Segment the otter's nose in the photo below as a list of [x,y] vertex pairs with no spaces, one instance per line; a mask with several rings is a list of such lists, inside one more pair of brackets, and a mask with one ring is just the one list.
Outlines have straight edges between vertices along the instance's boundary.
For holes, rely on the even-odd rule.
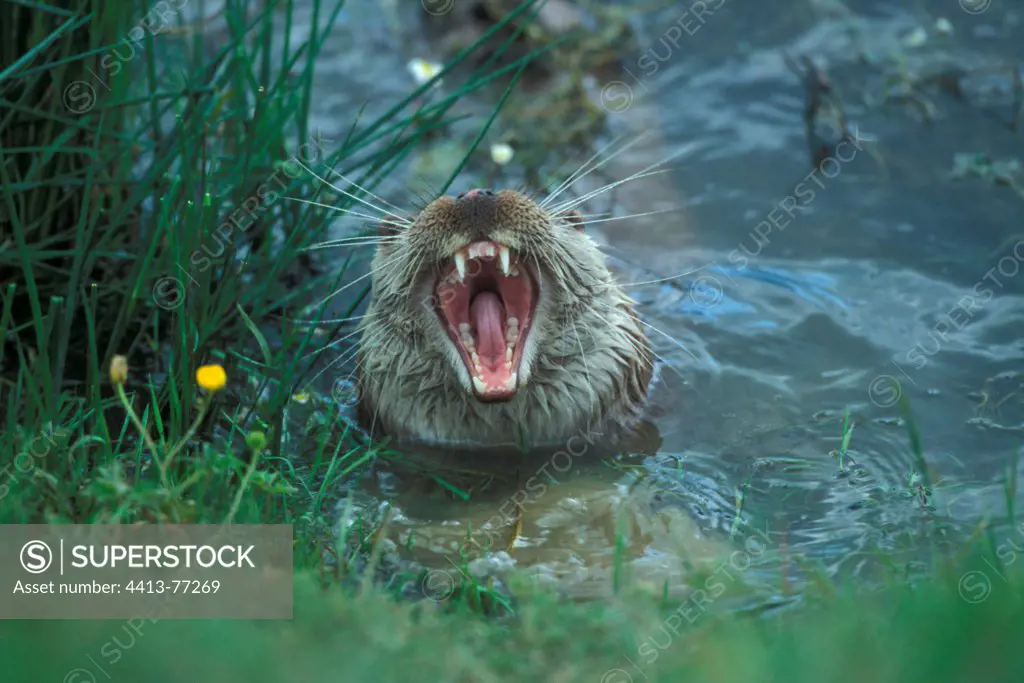
[[455,204],[459,228],[473,240],[488,239],[494,227],[497,216],[498,205],[496,192],[488,189],[472,189],[457,196]]
[[457,195],[457,200],[469,199],[486,197],[490,198],[494,198],[496,195],[494,191],[489,189],[473,189],[466,192],[464,192]]

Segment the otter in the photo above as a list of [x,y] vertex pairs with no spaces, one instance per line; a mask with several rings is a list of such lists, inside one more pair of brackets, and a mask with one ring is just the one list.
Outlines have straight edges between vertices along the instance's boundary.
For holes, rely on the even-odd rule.
[[633,301],[613,278],[598,247],[585,232],[580,212],[549,210],[526,194],[515,190],[474,189],[454,197],[446,195],[433,200],[405,226],[384,220],[372,264],[370,304],[359,326],[356,378],[359,420],[372,432],[404,441],[438,444],[544,446],[586,433],[613,433],[639,421],[654,371],[654,355]]

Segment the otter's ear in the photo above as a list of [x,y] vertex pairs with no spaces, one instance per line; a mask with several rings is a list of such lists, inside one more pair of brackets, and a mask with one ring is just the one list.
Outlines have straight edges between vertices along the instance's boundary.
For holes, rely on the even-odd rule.
[[579,210],[573,209],[565,215],[564,219],[566,223],[573,227],[580,232],[584,232],[584,222],[582,214]]

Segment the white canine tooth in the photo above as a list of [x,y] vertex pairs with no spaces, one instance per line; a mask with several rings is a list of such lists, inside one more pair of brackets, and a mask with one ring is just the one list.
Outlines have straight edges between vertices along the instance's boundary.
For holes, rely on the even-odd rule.
[[468,322],[464,322],[459,324],[459,329],[462,335],[465,335],[471,333],[471,326]]
[[484,393],[486,389],[486,383],[478,377],[474,376],[472,378],[474,389],[479,393]]
[[510,365],[512,359],[513,353],[512,346],[507,346],[505,356],[506,365]]
[[499,252],[501,272],[506,276],[509,276],[510,272],[510,251],[506,246],[502,245],[499,248]]
[[510,329],[514,329],[518,328],[519,323],[518,318],[514,317],[509,317],[507,320],[507,324]]
[[517,384],[517,373],[513,371],[505,384],[505,389],[515,389]]
[[458,281],[460,282],[464,280],[466,271],[466,255],[461,251],[455,253],[454,258],[458,275]]

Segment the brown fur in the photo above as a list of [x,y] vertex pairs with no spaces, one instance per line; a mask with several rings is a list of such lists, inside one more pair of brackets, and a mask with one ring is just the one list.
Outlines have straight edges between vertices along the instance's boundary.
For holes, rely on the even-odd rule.
[[[393,231],[394,239],[379,246],[373,262],[372,299],[362,325],[357,371],[362,419],[375,431],[396,437],[437,443],[508,444],[524,439],[530,445],[552,444],[588,430],[596,432],[633,422],[644,403],[653,368],[653,354],[631,301],[614,280],[599,249],[583,231],[579,213],[553,217],[526,195],[505,189],[492,197],[459,200],[446,195],[430,203],[407,229]],[[434,283],[441,266],[448,263],[456,250],[480,238],[505,244],[531,266],[540,296],[519,369],[519,391],[510,401],[484,404],[473,395],[470,376],[435,311]]]

